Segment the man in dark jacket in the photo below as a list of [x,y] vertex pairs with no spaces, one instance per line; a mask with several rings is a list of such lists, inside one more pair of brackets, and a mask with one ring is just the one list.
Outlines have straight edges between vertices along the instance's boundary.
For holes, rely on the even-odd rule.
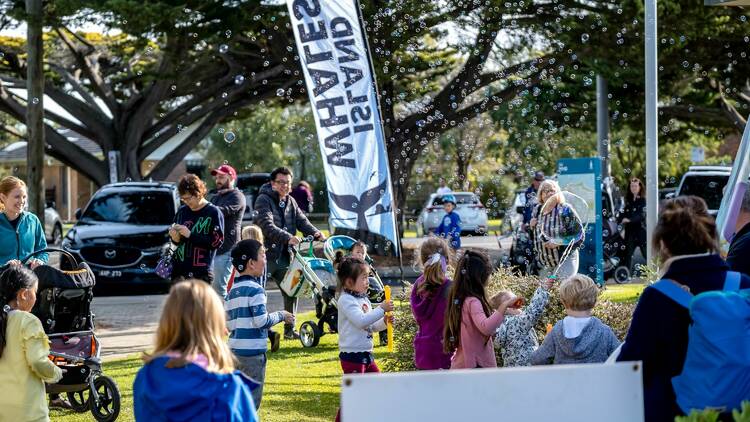
[[729,247],[728,253],[726,261],[732,270],[743,273],[750,276],[750,188],[744,194],[735,227],[735,234]]
[[532,218],[532,214],[536,204],[538,203],[537,198],[537,192],[540,185],[545,179],[544,173],[538,170],[535,174],[531,184],[525,192],[525,196],[526,202],[524,207],[522,224],[525,226],[529,224]]
[[235,169],[225,164],[210,172],[215,181],[217,192],[211,199],[211,203],[218,207],[224,218],[224,242],[217,252],[214,261],[214,276],[213,287],[223,299],[227,294],[226,288],[232,272],[230,251],[240,239],[242,220],[245,212],[246,202],[244,194],[234,186],[237,177]]
[[[268,274],[280,285],[290,264],[289,247],[300,245],[300,239],[295,236],[298,229],[305,236],[311,236],[320,241],[325,241],[325,236],[311,224],[294,199],[289,195],[292,187],[293,175],[290,169],[281,167],[274,170],[271,174],[271,182],[262,186],[255,202],[255,209],[256,213],[254,221],[263,231],[267,260]],[[284,309],[292,314],[296,313],[296,298],[290,297],[281,289],[284,300]],[[299,338],[292,324],[285,324],[284,336],[288,339],[293,338]]]

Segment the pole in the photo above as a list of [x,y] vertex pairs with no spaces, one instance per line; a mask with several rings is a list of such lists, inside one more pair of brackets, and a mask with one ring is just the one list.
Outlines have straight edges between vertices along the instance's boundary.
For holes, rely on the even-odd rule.
[[609,120],[608,91],[607,80],[601,75],[597,75],[596,80],[597,112],[597,125],[598,153],[602,161],[602,178],[605,179],[611,176],[610,157],[610,135]]
[[[354,7],[357,13],[360,23],[361,32],[372,77],[373,87],[375,91],[375,96],[378,108],[378,114],[380,118],[380,123],[385,143],[385,128],[379,90],[376,79],[376,73],[371,55],[371,51],[366,31],[366,23],[362,13],[362,9],[359,0],[353,0]],[[391,189],[391,211],[397,244],[395,245],[399,260],[400,279],[402,287],[404,284],[404,271],[403,266],[402,239],[401,239],[397,215],[398,204],[394,195],[391,175],[389,166],[387,164],[386,169],[388,177],[388,182]],[[387,149],[384,144],[385,152],[387,156]]]
[[[645,95],[646,129],[646,183],[647,199],[646,203],[647,219],[647,238],[651,239],[656,226],[658,214],[658,120],[658,83],[657,30],[657,5],[656,0],[645,0],[645,47],[646,55],[645,59],[646,91]],[[647,262],[651,262],[655,258],[652,244],[649,240],[647,244]]]
[[28,54],[27,77],[27,110],[26,115],[27,137],[27,181],[30,211],[37,215],[41,222],[44,222],[45,195],[43,175],[44,150],[45,140],[44,136],[43,107],[44,84],[43,65],[42,24],[42,0],[26,0],[26,11],[28,15],[27,28],[27,50]]

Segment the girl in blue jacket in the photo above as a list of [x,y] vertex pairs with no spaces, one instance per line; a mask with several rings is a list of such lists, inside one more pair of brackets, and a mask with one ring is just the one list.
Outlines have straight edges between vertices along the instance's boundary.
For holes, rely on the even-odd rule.
[[[27,186],[21,179],[11,176],[0,179],[0,267],[10,262],[20,263],[21,260],[33,252],[47,247],[44,230],[37,216],[24,210],[27,202]],[[39,254],[28,263],[32,269],[41,264],[46,263],[48,254]]]
[[454,195],[445,195],[443,198],[444,209],[446,213],[440,224],[435,231],[436,235],[448,240],[452,249],[456,250],[461,247],[461,220],[459,215],[455,212],[456,204],[456,199]]

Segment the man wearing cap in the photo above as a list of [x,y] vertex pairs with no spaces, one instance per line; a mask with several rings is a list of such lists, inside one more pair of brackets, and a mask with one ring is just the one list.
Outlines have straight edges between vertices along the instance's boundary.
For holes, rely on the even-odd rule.
[[214,178],[216,187],[216,193],[211,199],[211,203],[218,207],[224,217],[224,242],[217,252],[214,262],[214,274],[213,287],[222,298],[226,297],[227,291],[227,285],[232,272],[232,266],[230,252],[235,245],[240,239],[242,220],[245,212],[246,202],[244,194],[234,186],[237,176],[235,169],[225,163],[212,171],[211,174]]
[[531,220],[534,208],[537,203],[537,193],[540,183],[545,180],[545,174],[541,171],[536,171],[531,184],[528,188],[525,193],[526,202],[524,207],[523,218],[523,228],[525,229]]
[[[292,246],[299,246],[301,240],[295,236],[298,229],[305,236],[311,236],[320,241],[324,241],[326,236],[311,224],[294,199],[290,194],[293,181],[293,174],[291,170],[285,167],[280,167],[271,172],[271,181],[260,188],[259,194],[255,202],[255,213],[254,222],[262,229],[267,254],[268,274],[280,285],[290,264],[290,257],[288,248]],[[296,312],[297,298],[288,296],[281,288],[284,304],[284,309],[292,314]],[[285,323],[284,334],[285,339],[299,338],[299,334],[295,332],[293,324]]]

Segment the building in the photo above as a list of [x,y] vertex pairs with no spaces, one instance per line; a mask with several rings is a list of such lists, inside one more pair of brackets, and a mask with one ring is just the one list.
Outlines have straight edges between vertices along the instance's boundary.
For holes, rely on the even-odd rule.
[[[93,194],[98,188],[90,179],[51,157],[45,156],[44,177],[47,203],[52,202],[63,220],[68,221],[73,220],[77,209],[84,208]],[[26,178],[27,156],[27,141],[17,141],[0,150],[0,174],[13,175],[22,178]],[[204,159],[200,154],[192,152],[167,176],[166,181],[177,181],[180,176],[188,172],[195,173],[202,177],[206,167]],[[59,128],[58,132],[69,139],[73,143],[100,159],[103,159],[103,154],[98,144],[72,131]],[[142,164],[142,173],[145,173],[176,147],[182,138],[176,137],[151,154]]]

